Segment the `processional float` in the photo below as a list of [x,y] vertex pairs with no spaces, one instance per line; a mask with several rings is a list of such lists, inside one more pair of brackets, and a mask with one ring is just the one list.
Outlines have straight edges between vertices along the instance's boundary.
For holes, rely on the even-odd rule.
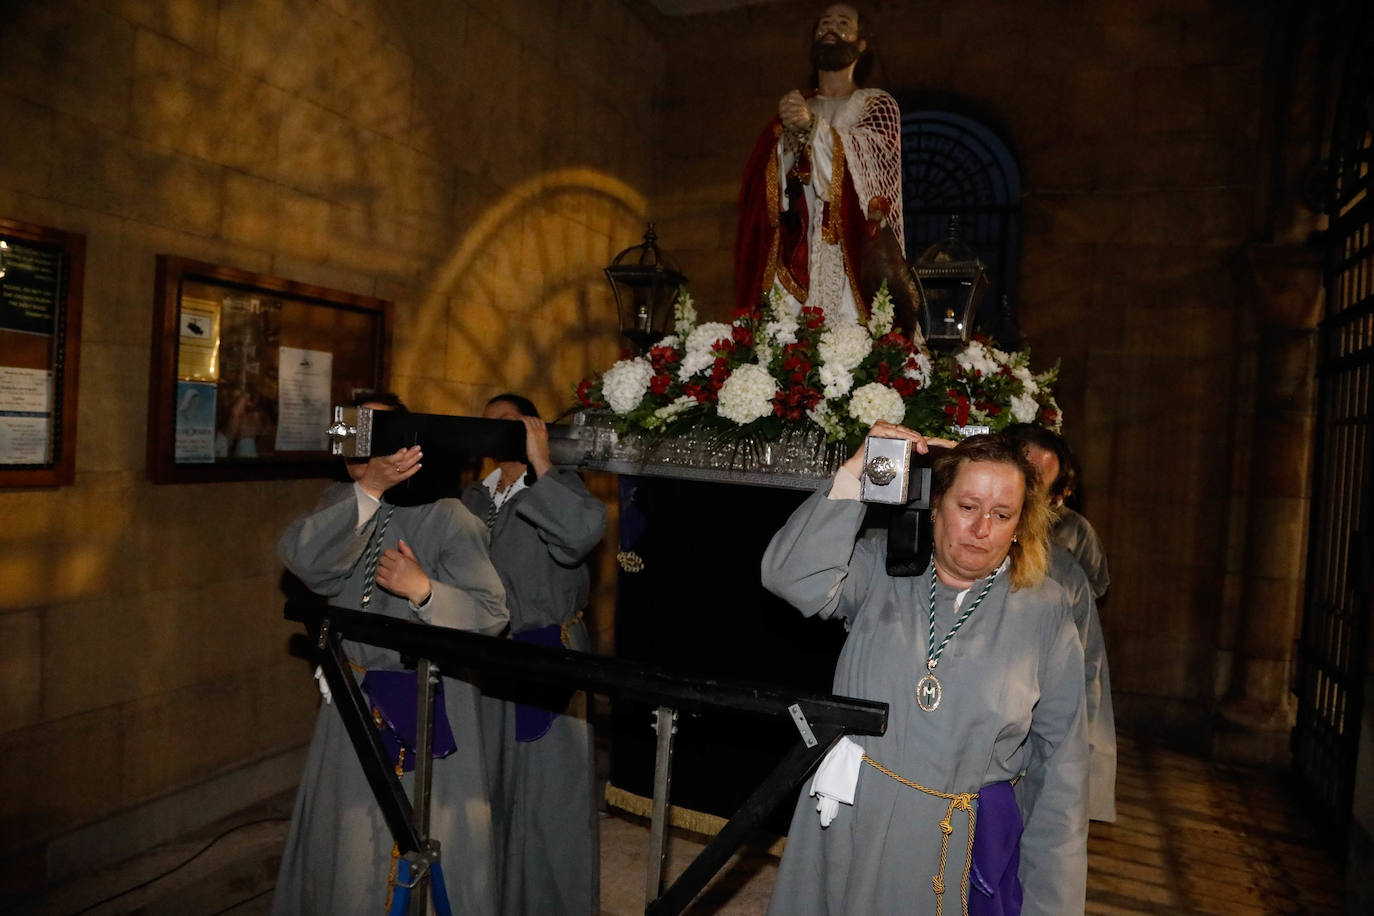
[[[656,739],[649,861],[646,877],[646,914],[676,914],[683,911],[760,824],[816,767],[826,752],[844,735],[883,735],[887,725],[887,703],[691,676],[632,661],[534,645],[294,599],[286,605],[285,617],[306,626],[336,705],[375,798],[400,853],[391,913],[420,912],[431,895],[438,913],[448,913],[439,843],[428,835],[435,689],[440,674],[499,673],[535,687],[592,692],[653,706]],[[674,737],[679,716],[715,710],[786,719],[795,724],[799,739],[676,881],[663,888]],[[556,465],[617,473],[811,489],[834,473],[838,456],[814,449],[804,461],[785,454],[785,445],[743,446],[734,451],[707,446],[708,460],[694,460],[679,441],[672,456],[633,440],[621,440],[609,427],[585,422],[549,426],[551,457]],[[525,426],[510,421],[342,407],[335,407],[330,451],[344,458],[366,458],[418,443],[426,451],[426,468],[385,497],[408,505],[451,495],[435,470],[480,456],[524,457]],[[373,725],[369,705],[350,669],[341,642],[346,639],[395,651],[416,668],[417,696],[414,797],[409,799]],[[907,469],[910,452],[890,440],[871,443],[863,481],[869,499],[920,509],[928,507],[929,467]],[[892,524],[893,556],[916,552],[916,523]]]

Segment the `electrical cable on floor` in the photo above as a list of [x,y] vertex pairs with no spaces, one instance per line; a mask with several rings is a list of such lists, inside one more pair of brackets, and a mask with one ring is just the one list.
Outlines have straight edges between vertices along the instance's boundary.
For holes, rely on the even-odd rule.
[[117,893],[106,897],[74,912],[71,916],[80,916],[104,905],[161,881],[188,865],[226,837],[242,829],[260,824],[289,821],[289,817],[276,816],[261,818],[236,825],[225,830],[213,838],[195,853],[176,865],[155,876]]

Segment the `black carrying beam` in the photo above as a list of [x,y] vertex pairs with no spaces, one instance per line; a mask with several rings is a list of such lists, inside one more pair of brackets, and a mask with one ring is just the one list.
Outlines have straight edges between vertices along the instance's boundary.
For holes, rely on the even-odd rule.
[[566,649],[550,648],[313,603],[291,601],[286,605],[285,618],[305,624],[325,654],[325,673],[372,789],[402,853],[420,844],[410,807],[400,783],[387,764],[356,681],[349,673],[339,640],[343,638],[396,651],[403,656],[431,659],[443,672],[456,676],[468,670],[487,671],[530,684],[589,691],[694,713],[720,709],[793,718],[791,707],[798,707],[814,735],[812,743],[800,740],[672,886],[646,907],[646,915],[673,916],[683,911],[757,826],[818,765],[822,756],[843,734],[882,735],[887,727],[888,704],[830,695],[785,692],[763,685],[686,677],[630,660],[594,656]]

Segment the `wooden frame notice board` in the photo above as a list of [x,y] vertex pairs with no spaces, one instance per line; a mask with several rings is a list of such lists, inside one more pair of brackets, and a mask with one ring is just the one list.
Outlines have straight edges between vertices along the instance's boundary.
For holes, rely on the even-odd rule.
[[85,253],[85,236],[0,217],[0,487],[46,487],[70,484],[74,481],[79,354]]
[[356,390],[387,387],[391,302],[167,255],[157,258],[153,346],[149,395],[148,476],[155,483],[277,479],[330,475],[337,467],[337,459],[329,459],[326,437],[333,405],[347,403]]

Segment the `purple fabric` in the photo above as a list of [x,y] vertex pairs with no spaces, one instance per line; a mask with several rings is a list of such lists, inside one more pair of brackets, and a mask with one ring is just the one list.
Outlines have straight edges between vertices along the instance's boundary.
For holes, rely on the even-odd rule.
[[[559,713],[541,707],[517,702],[515,712],[516,740],[520,742],[535,742],[548,733]],[[562,627],[558,624],[552,624],[547,626],[517,633],[512,637],[517,641],[546,647],[563,648],[562,637]]]
[[[414,750],[416,741],[418,693],[415,672],[382,670],[369,670],[364,676],[361,686],[375,711],[381,715],[383,725],[378,729],[381,743],[392,761],[396,760],[403,746],[406,753],[402,763],[403,771],[410,772],[414,769]],[[434,725],[432,740],[432,758],[445,758],[456,751],[457,746],[447,715],[441,678],[435,686]]]
[[1022,888],[1018,877],[1020,840],[1024,826],[1009,782],[998,782],[980,788],[978,795],[968,903],[970,916],[1020,916],[1022,905]]
[[636,503],[634,499],[639,482],[638,478],[630,475],[620,475],[619,480],[619,522],[620,546],[622,550],[632,550],[648,528],[648,519]]

